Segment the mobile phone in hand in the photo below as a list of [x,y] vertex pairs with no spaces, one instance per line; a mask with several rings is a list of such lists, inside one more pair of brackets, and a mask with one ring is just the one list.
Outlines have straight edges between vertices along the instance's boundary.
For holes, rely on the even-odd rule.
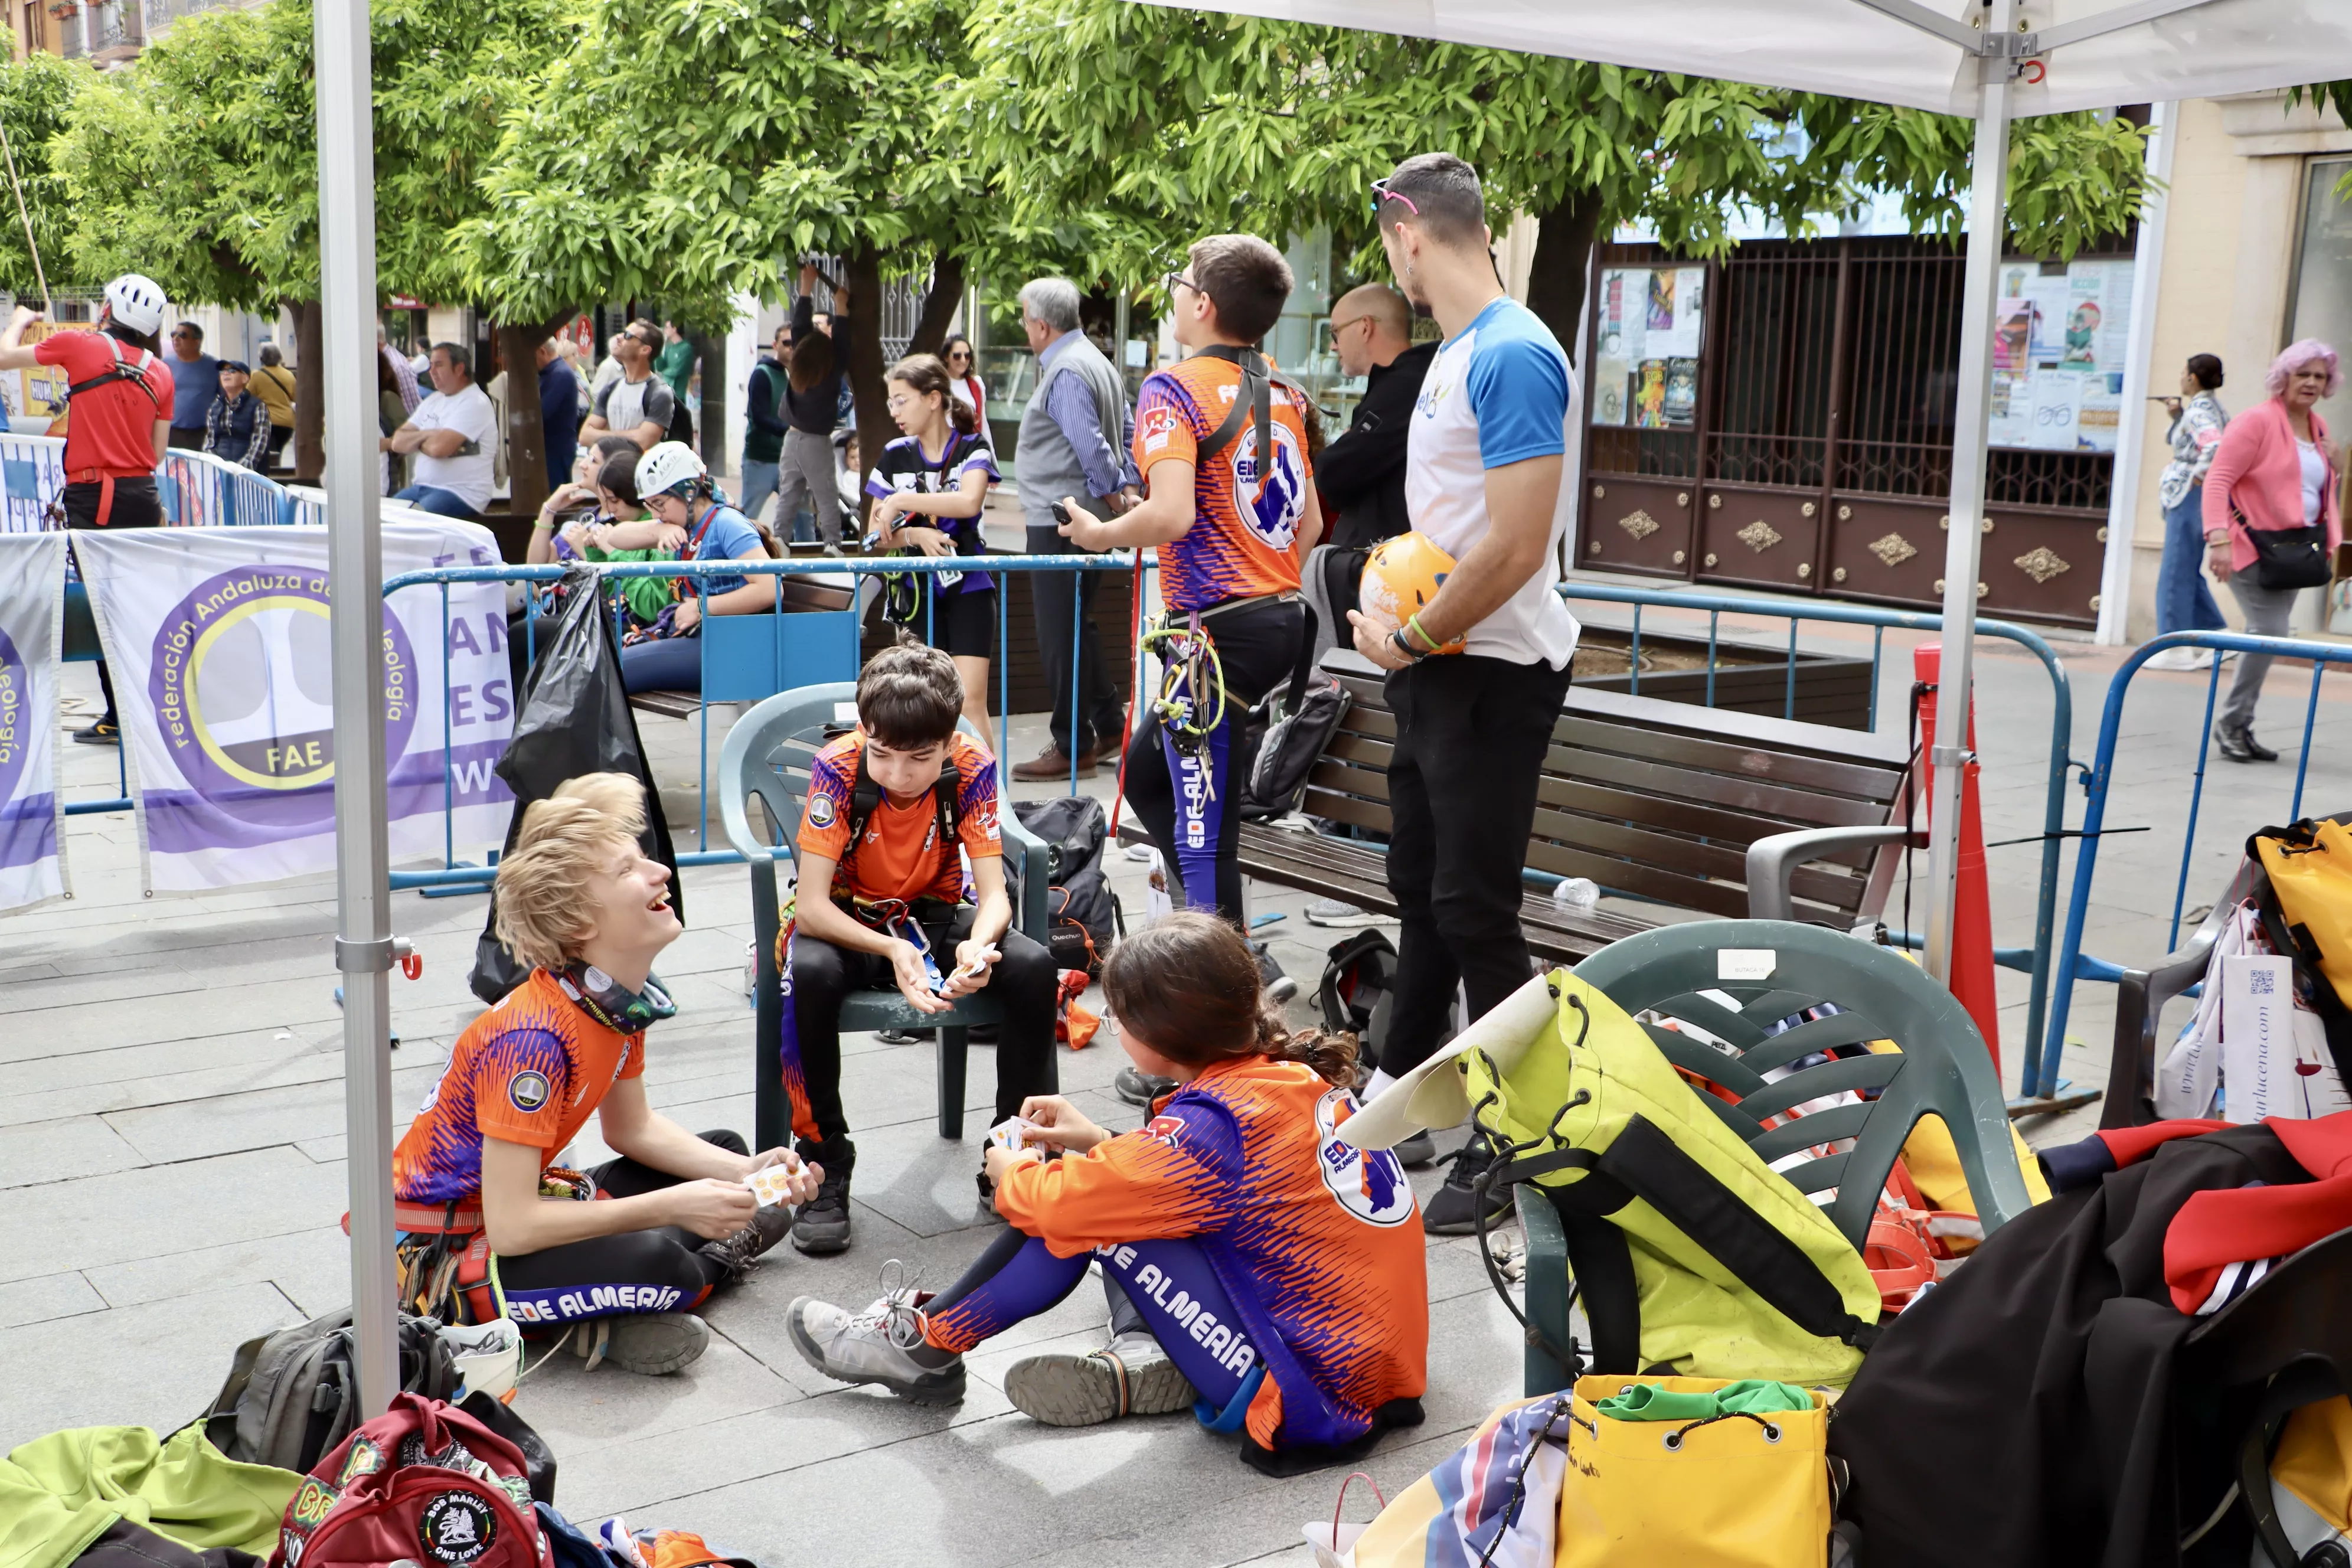
[[1057,524],[1066,525],[1072,521],[1072,515],[1065,504],[1058,500],[1051,503],[1050,511]]

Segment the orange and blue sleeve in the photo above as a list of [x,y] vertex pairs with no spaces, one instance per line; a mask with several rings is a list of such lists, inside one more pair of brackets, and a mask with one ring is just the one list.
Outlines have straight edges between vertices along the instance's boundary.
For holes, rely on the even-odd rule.
[[1197,460],[1199,434],[1194,426],[1196,412],[1194,400],[1177,379],[1163,371],[1146,379],[1139,398],[1131,450],[1138,473],[1147,478],[1153,464],[1172,460],[1193,463]]
[[1232,1133],[1214,1115],[1178,1110],[1159,1115],[1147,1128],[1117,1136],[1084,1153],[1016,1167],[998,1184],[998,1210],[1014,1227],[1043,1240],[1056,1256],[1068,1257],[1091,1248],[1140,1240],[1192,1237],[1217,1228],[1230,1212],[1231,1182],[1221,1145]]
[[855,752],[838,756],[828,749],[812,759],[809,789],[796,841],[799,849],[826,858],[839,864],[849,848],[850,821],[855,786]]
[[474,1056],[471,1079],[476,1128],[481,1136],[550,1150],[558,1139],[569,1091],[570,1060],[559,1035],[546,1028],[528,1027],[505,1031],[482,1043]]
[[1003,856],[997,763],[992,756],[979,746],[961,747],[958,756],[959,780],[957,819],[961,846],[973,859]]

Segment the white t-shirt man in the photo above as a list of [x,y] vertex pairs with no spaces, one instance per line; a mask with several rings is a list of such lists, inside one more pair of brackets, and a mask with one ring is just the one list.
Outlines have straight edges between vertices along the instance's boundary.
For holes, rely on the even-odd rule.
[[465,437],[467,445],[450,458],[435,458],[420,450],[414,456],[414,483],[449,491],[478,514],[488,504],[495,489],[494,460],[498,431],[495,406],[478,385],[470,383],[456,395],[436,392],[422,400],[407,422],[420,431],[454,430]]
[[[1485,493],[1485,470],[1566,451],[1580,395],[1573,374],[1557,339],[1533,312],[1506,295],[1491,302],[1463,331],[1443,344],[1426,374],[1409,427],[1405,495],[1410,523],[1459,562],[1492,527]],[[1580,626],[1557,594],[1560,553],[1574,499],[1564,479],[1551,521],[1545,564],[1500,607],[1467,633],[1465,652],[1522,665],[1541,661],[1555,669],[1565,668],[1574,652]]]

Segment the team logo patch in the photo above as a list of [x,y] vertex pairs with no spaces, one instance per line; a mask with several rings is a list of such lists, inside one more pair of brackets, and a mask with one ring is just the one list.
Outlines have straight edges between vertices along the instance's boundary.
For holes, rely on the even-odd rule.
[[1187,1124],[1182,1119],[1171,1115],[1158,1115],[1143,1129],[1147,1136],[1156,1139],[1172,1147],[1180,1146],[1182,1136],[1187,1130]]
[[821,830],[830,827],[835,820],[835,805],[832,797],[824,793],[812,792],[808,797],[806,811],[807,821],[811,827]]
[[1234,445],[1231,464],[1234,501],[1241,521],[1265,546],[1285,552],[1294,544],[1306,497],[1306,463],[1296,436],[1287,425],[1272,423],[1274,458],[1261,472],[1255,422],[1248,424]]
[[1139,423],[1139,429],[1146,454],[1165,449],[1181,423],[1181,417],[1173,408],[1160,405],[1146,411]]
[[419,1547],[426,1556],[445,1564],[468,1563],[481,1556],[496,1540],[497,1518],[489,1502],[468,1491],[452,1490],[438,1494],[427,1502],[418,1521]]
[[1334,1089],[1320,1098],[1316,1111],[1318,1140],[1318,1164],[1325,1184],[1344,1208],[1360,1220],[1382,1227],[1398,1225],[1414,1212],[1414,1196],[1396,1155],[1391,1151],[1361,1151],[1336,1138],[1337,1129],[1358,1110],[1352,1095],[1347,1089]]
[[546,1105],[551,1097],[551,1089],[547,1076],[535,1069],[527,1069],[511,1076],[508,1088],[509,1098],[515,1109],[526,1114],[533,1113]]

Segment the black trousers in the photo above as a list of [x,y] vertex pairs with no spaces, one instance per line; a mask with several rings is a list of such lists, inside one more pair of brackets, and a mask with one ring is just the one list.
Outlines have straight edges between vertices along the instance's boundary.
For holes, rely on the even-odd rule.
[[[1041,662],[1054,697],[1050,732],[1065,756],[1074,756],[1106,746],[1116,748],[1123,741],[1124,707],[1103,663],[1093,604],[1104,574],[1094,572],[1067,573],[1056,570],[1029,574]],[[1031,525],[1026,529],[1026,547],[1032,554],[1076,553],[1074,547],[1053,528]],[[1078,721],[1075,737],[1072,731],[1073,577],[1076,581]]]
[[[797,930],[792,944],[793,1007],[806,1093],[821,1140],[830,1143],[849,1131],[840,1093],[841,1060],[838,1021],[843,1004],[856,992],[875,987],[896,989],[891,966],[882,955],[843,949]],[[1050,952],[1018,930],[1010,929],[998,941],[1001,957],[983,993],[1000,997],[1005,1013],[998,1036],[996,1121],[1014,1114],[1028,1096],[1056,1092],[1058,1080],[1054,1051],[1058,976]],[[954,947],[971,935],[978,910],[963,904],[948,919],[924,924],[942,973],[954,967]]]
[[1570,671],[1470,655],[1433,657],[1387,678],[1386,692],[1399,728],[1387,777],[1393,828],[1386,864],[1389,885],[1399,904],[1402,928],[1391,1024],[1380,1067],[1398,1077],[1429,1058],[1444,1037],[1457,984],[1466,992],[1468,1019],[1480,1017],[1528,979],[1531,960],[1519,921],[1523,863],[1537,802],[1541,768],[1569,684]]
[[[1249,709],[1294,675],[1307,613],[1299,602],[1267,601],[1212,616],[1203,624],[1214,646],[1224,683],[1223,721],[1204,743],[1208,788],[1201,800],[1181,800],[1161,724],[1147,719],[1128,743],[1125,792],[1182,888],[1186,908],[1215,910],[1238,926],[1243,918],[1244,889],[1237,858],[1242,800],[1261,737],[1248,725]],[[1193,848],[1192,829],[1202,828],[1203,847]]]
[[[157,527],[163,523],[163,512],[154,480],[151,478],[125,478],[113,480],[112,493],[102,527],[120,529]],[[97,482],[68,483],[62,497],[68,529],[101,527],[100,513],[106,487]],[[98,660],[98,673],[105,707],[101,723],[114,726],[118,721],[116,701],[106,660]]]
[[[520,1324],[555,1323],[628,1313],[687,1310],[699,1304],[722,1276],[719,1266],[699,1253],[704,1239],[682,1227],[662,1226],[590,1238],[518,1256],[498,1256],[498,1277],[511,1316]],[[632,1197],[674,1186],[685,1179],[625,1158],[616,1158],[587,1172],[599,1192],[614,1199]],[[740,1155],[749,1152],[745,1140],[730,1130],[699,1133],[703,1142]]]

